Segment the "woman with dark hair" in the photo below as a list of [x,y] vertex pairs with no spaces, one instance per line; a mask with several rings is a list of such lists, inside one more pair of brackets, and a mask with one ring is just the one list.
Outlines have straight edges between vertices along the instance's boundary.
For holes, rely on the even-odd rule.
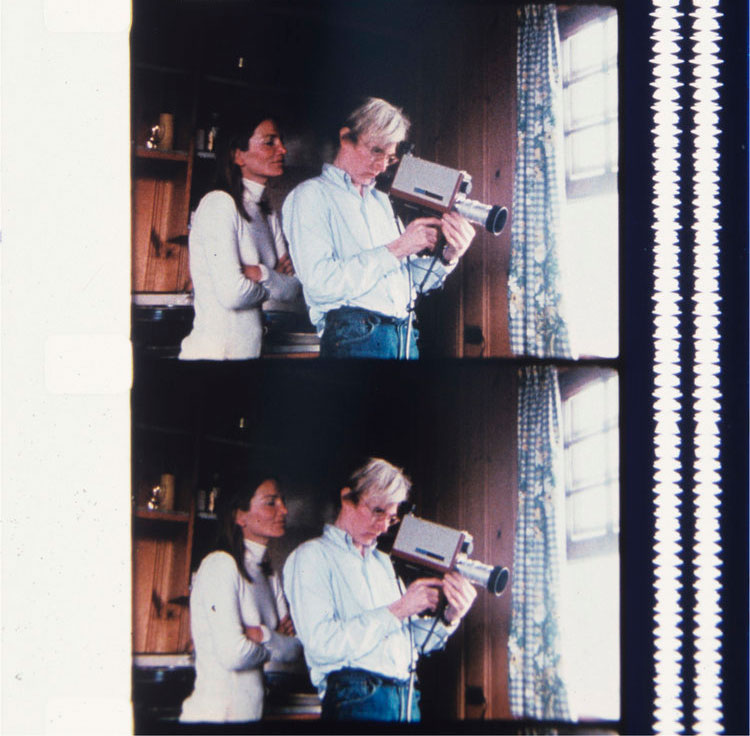
[[272,572],[265,558],[268,541],[284,536],[287,512],[276,479],[266,478],[258,484],[249,484],[233,496],[221,513],[219,548],[205,557],[194,578],[190,598],[191,630],[195,653],[196,680],[193,692],[183,703],[180,720],[184,722],[233,722],[259,720],[263,712],[264,690],[263,666],[266,661],[293,662],[300,658],[302,649],[294,631],[278,575]]
[[189,262],[194,291],[195,317],[191,333],[183,340],[179,357],[186,360],[205,359],[219,360],[256,358],[260,355],[263,330],[262,306],[282,311],[301,297],[301,287],[295,275],[277,215],[271,209],[263,195],[269,179],[282,175],[286,150],[273,117],[259,115],[238,126],[228,126],[219,134],[216,181],[213,189],[202,198],[192,218],[189,240]]

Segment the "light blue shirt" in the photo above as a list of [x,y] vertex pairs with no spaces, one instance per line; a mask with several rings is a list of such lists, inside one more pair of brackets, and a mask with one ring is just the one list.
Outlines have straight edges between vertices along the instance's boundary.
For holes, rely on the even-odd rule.
[[440,286],[453,267],[447,267],[431,257],[397,258],[385,247],[399,237],[401,231],[388,197],[373,186],[365,187],[361,195],[348,173],[330,164],[324,164],[321,175],[301,183],[288,195],[282,208],[282,226],[287,239],[296,273],[301,282],[312,322],[322,334],[326,312],[344,306],[356,306],[398,318],[406,318],[412,295]]
[[304,543],[291,553],[285,564],[283,574],[284,588],[297,634],[302,643],[312,682],[323,697],[327,673],[346,667],[360,668],[401,680],[408,678],[411,662],[416,660],[426,641],[425,652],[443,647],[446,639],[457,627],[458,623],[448,626],[439,620],[430,634],[434,619],[414,617],[401,621],[387,607],[403,595],[389,557],[374,547],[368,548],[363,556],[354,545],[350,535],[338,527],[326,525],[322,536]]

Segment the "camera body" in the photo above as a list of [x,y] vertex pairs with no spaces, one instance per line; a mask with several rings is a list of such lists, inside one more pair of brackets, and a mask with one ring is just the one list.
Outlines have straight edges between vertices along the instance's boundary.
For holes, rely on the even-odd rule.
[[473,548],[473,537],[467,532],[458,530],[419,518],[410,513],[403,518],[390,553],[395,566],[401,575],[408,581],[421,577],[440,575],[455,569],[474,584],[485,588],[498,597],[504,590],[510,576],[507,568],[499,566],[491,566],[469,558]]
[[452,210],[457,211],[470,221],[482,226],[492,234],[497,235],[504,229],[508,213],[506,208],[495,205],[488,205],[468,198],[472,185],[472,178],[466,171],[458,170],[419,158],[408,152],[403,154],[390,186],[389,194],[400,215],[407,221],[419,217],[439,215]]

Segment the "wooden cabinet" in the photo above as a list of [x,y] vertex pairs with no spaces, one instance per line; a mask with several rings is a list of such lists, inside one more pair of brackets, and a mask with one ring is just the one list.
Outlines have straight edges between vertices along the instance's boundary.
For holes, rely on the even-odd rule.
[[[132,442],[133,462],[132,476],[133,594],[133,653],[138,654],[160,654],[186,652],[190,650],[189,591],[195,519],[196,442],[191,422],[183,423],[183,417],[175,416],[168,405],[161,405],[160,410],[175,418],[173,422],[157,422],[151,415],[146,423],[139,417],[134,417]],[[172,501],[161,500],[155,509],[149,507],[157,487],[163,491],[167,482],[173,485]]]
[[174,653],[188,651],[190,644],[189,605],[190,558],[193,534],[193,510],[177,512],[155,511],[137,508],[134,515],[133,576],[133,610],[134,620],[133,653]]
[[[136,63],[133,67],[132,172],[132,291],[137,292],[177,292],[190,290],[187,244],[194,151],[195,104],[195,76],[181,70]],[[159,146],[159,133],[154,132],[165,114],[171,116],[173,134],[171,145],[163,150]]]
[[192,164],[190,154],[170,153],[137,149],[135,155],[135,172],[133,180],[133,199],[132,232],[133,241],[132,286],[134,292],[181,292],[190,290],[190,281],[187,246],[191,168]]

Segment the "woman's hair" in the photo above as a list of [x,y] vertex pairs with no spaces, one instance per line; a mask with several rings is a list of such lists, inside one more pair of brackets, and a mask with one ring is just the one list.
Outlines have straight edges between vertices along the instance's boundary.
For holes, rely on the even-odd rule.
[[369,97],[353,111],[352,111],[343,125],[351,130],[347,137],[351,142],[356,143],[362,134],[367,133],[380,142],[399,142],[405,139],[410,127],[410,122],[401,109],[380,98]]
[[254,582],[244,566],[245,549],[244,538],[241,528],[235,523],[235,515],[237,511],[248,511],[252,500],[259,486],[267,480],[273,481],[279,486],[279,480],[273,475],[260,473],[241,481],[235,481],[226,486],[223,490],[226,495],[224,499],[220,500],[219,517],[219,529],[217,549],[228,553],[233,557],[242,576],[251,583]]
[[213,188],[227,192],[233,199],[241,216],[250,223],[252,220],[243,203],[244,187],[242,181],[242,172],[240,168],[234,161],[234,154],[236,150],[247,151],[249,146],[249,140],[253,135],[257,127],[266,120],[271,120],[278,124],[276,118],[272,115],[261,113],[234,118],[221,126],[217,138],[216,167],[214,184]]
[[367,496],[384,505],[395,502],[400,503],[406,499],[411,488],[411,481],[404,473],[402,469],[381,458],[369,458],[365,464],[353,472],[348,481],[347,485],[350,490],[348,497],[357,505],[362,497]]

